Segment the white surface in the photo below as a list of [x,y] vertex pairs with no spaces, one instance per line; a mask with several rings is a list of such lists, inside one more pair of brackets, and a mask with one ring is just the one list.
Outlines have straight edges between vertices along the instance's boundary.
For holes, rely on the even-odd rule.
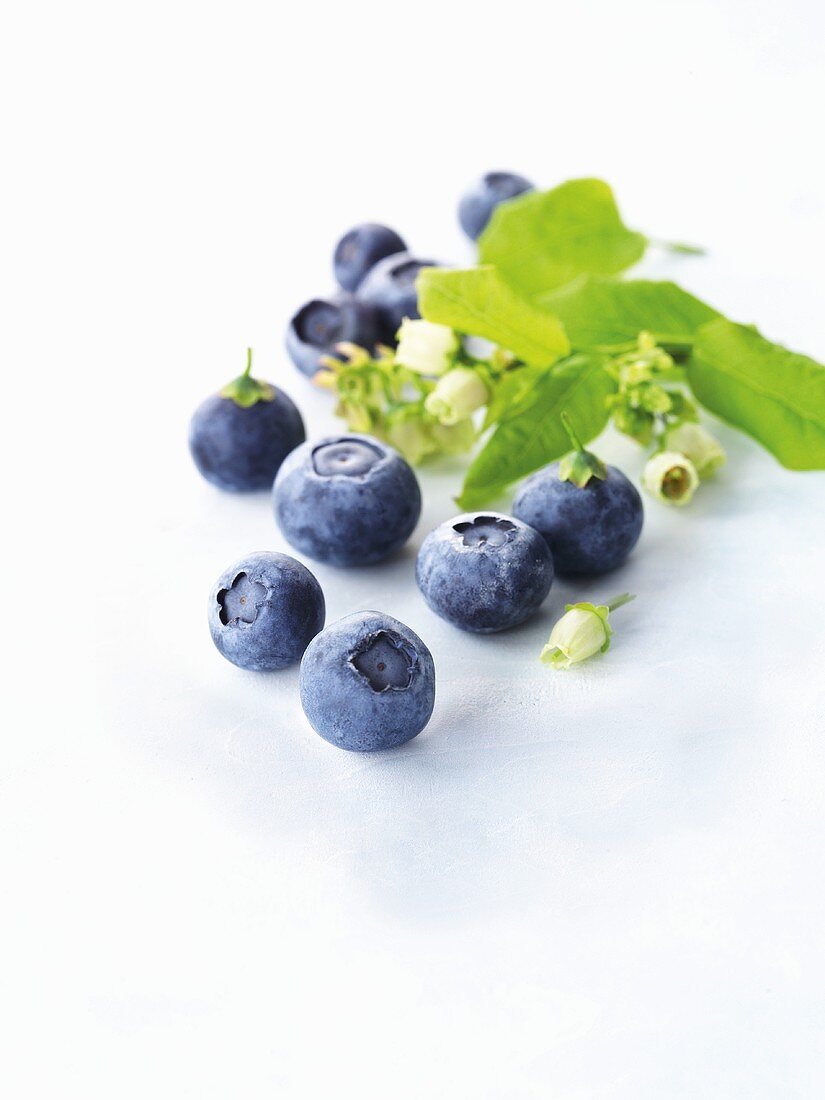
[[[652,234],[708,244],[707,261],[649,261],[740,320],[757,320],[769,335],[825,359],[822,299],[821,4],[797,3],[508,4],[505,11],[464,4],[296,6],[180,4],[26,4],[6,13],[0,47],[4,107],[3,241],[5,541],[5,738],[2,780],[4,1075],[9,1097],[323,1097],[784,1098],[822,1095],[823,954],[823,475],[788,474],[744,439],[723,431],[730,466],[683,514],[650,506],[643,540],[629,565],[602,585],[556,585],[541,617],[515,633],[485,640],[457,634],[426,611],[412,580],[413,553],[430,525],[450,516],[459,466],[426,472],[424,520],[402,559],[365,573],[318,568],[332,618],[362,607],[385,608],[423,634],[438,661],[438,707],[428,731],[403,750],[371,759],[337,752],[307,729],[296,696],[297,674],[247,676],[220,660],[205,630],[204,595],[221,568],[250,549],[283,547],[265,500],[223,497],[198,480],[184,447],[191,406],[237,371],[251,342],[259,367],[298,399],[314,433],[331,424],[328,407],[284,362],[280,334],[292,308],[329,284],[328,254],[338,233],[368,216],[395,224],[419,252],[468,259],[453,218],[460,188],[487,167],[515,168],[547,184],[588,172],[612,181],[629,222]],[[566,675],[540,667],[536,655],[565,599],[609,596],[627,587],[640,597],[616,615],[617,639],[608,658]],[[640,452],[611,437],[602,452],[637,475]]]

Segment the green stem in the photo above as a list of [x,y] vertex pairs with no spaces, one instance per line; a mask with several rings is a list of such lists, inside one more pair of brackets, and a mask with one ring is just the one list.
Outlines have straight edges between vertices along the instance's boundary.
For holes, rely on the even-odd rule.
[[566,411],[562,411],[559,416],[563,426],[570,439],[573,449],[571,453],[563,457],[559,464],[558,476],[561,481],[569,481],[581,489],[586,487],[592,477],[596,477],[603,481],[607,476],[607,469],[604,463],[595,455],[585,449],[573,426],[571,419]]
[[615,598],[607,604],[608,611],[612,612],[618,608],[630,602],[636,598],[635,594],[625,593]]
[[260,401],[272,401],[275,396],[275,389],[268,383],[254,379],[251,375],[253,353],[251,348],[247,348],[247,360],[246,367],[242,374],[223,387],[219,392],[222,397],[233,401],[242,408],[248,408]]
[[584,354],[595,354],[613,356],[637,350],[638,344],[635,340],[619,344],[607,345],[596,345],[579,348],[578,351]]
[[706,250],[702,247],[682,242],[674,242],[651,238],[650,243],[671,252],[679,254],[688,255],[703,256],[707,254]]
[[575,451],[580,452],[585,450],[574,428],[571,420],[567,413],[562,410],[560,417],[562,423]]

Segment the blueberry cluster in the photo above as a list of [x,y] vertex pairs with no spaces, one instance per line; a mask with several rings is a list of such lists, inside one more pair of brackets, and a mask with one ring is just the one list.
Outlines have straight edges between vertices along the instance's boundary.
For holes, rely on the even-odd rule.
[[[356,752],[394,748],[416,736],[428,723],[435,703],[435,665],[427,645],[407,626],[381,611],[362,611],[325,626],[325,598],[318,580],[306,566],[287,554],[258,551],[223,571],[210,592],[207,621],[214,644],[225,658],[245,671],[274,671],[300,663],[300,699],[311,726],[330,743]],[[306,442],[302,417],[288,395],[251,375],[251,351],[244,372],[197,408],[190,425],[190,450],[201,474],[221,489],[238,492],[271,488],[274,516],[287,542],[301,554],[331,567],[366,567],[388,558],[406,544],[421,517],[421,491],[413,469],[393,447],[371,435],[349,433]],[[555,575],[596,575],[616,567],[627,557],[640,535],[643,517],[640,495],[619,470],[604,465],[572,436],[573,453],[530,477],[514,499],[511,516],[490,511],[458,515],[430,531],[418,552],[415,571],[418,587],[431,611],[462,630],[485,635],[519,626],[538,611],[550,590]],[[335,250],[334,270],[342,292],[334,298],[311,301],[292,318],[286,341],[297,368],[313,375],[320,355],[332,353],[341,340],[369,345],[392,340],[403,318],[417,316],[414,275],[427,262],[413,258],[396,232],[369,223],[346,233]],[[477,238],[498,203],[531,188],[523,178],[492,172],[461,200],[460,221],[470,237]]]
[[[364,223],[348,231],[338,242],[333,252],[333,272],[339,288],[332,296],[313,299],[301,307],[290,320],[286,335],[286,349],[296,367],[310,378],[317,373],[322,357],[341,357],[336,348],[341,343],[355,344],[372,352],[379,343],[394,348],[402,320],[419,318],[415,281],[422,268],[438,266],[436,261],[422,258],[411,252],[402,238],[395,230],[379,223]],[[476,181],[460,200],[458,214],[460,225],[472,240],[477,240],[498,205],[533,189],[533,185],[523,177],[509,172],[489,172]]]
[[[210,593],[208,609],[209,629],[218,651],[236,666],[253,671],[278,670],[300,662],[300,690],[303,707],[313,728],[330,743],[355,751],[370,751],[397,746],[417,735],[429,721],[435,701],[435,668],[429,649],[413,631],[387,614],[371,611],[351,615],[325,628],[325,600],[319,581],[302,563],[284,553],[258,552],[237,562],[219,576]],[[364,566],[377,563],[398,550],[408,540],[420,517],[421,495],[416,476],[401,455],[381,441],[365,435],[342,435],[297,445],[279,467],[272,491],[275,517],[286,539],[300,552],[323,563],[338,566]]]
[[324,356],[341,358],[337,345],[349,343],[373,351],[378,345],[395,346],[397,333],[404,318],[419,318],[415,281],[422,268],[437,266],[436,261],[417,257],[408,251],[404,241],[394,230],[376,223],[365,223],[352,229],[341,238],[334,251],[333,268],[340,290],[330,297],[316,298],[302,306],[290,320],[286,335],[286,348],[294,365],[309,378],[316,374]]

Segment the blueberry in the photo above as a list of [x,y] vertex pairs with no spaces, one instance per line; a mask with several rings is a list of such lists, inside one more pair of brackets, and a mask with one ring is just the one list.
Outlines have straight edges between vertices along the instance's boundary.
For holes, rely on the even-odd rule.
[[640,537],[643,524],[643,505],[639,492],[622,472],[611,466],[603,467],[606,477],[590,477],[583,487],[559,477],[560,463],[554,463],[529,477],[515,497],[512,513],[540,531],[550,547],[558,573],[564,575],[599,575],[620,565],[627,557]]
[[413,738],[425,727],[432,713],[435,699],[435,667],[430,651],[417,635],[400,621],[380,612],[366,611],[350,615],[332,624],[315,638],[308,647],[301,663],[300,690],[302,705],[309,721],[318,734],[330,743],[349,750],[363,752],[392,748]]
[[208,620],[213,641],[223,656],[241,668],[258,671],[281,669],[298,662],[312,639],[324,627],[325,601],[319,582],[304,565],[287,555],[274,552],[258,552],[250,555],[226,570],[214,585],[209,599]]
[[189,430],[189,447],[197,468],[206,479],[223,490],[243,492],[270,488],[282,462],[289,452],[305,440],[304,424],[297,407],[283,391],[251,377],[251,352],[249,350],[247,368],[244,374],[204,401],[194,413]]
[[334,251],[333,266],[336,279],[344,290],[355,291],[366,275],[378,262],[387,257],[406,250],[406,244],[395,231],[383,225],[375,223],[365,223],[352,229],[341,238]]
[[274,487],[273,501],[276,518],[285,538],[298,550],[317,560],[344,566],[371,564],[383,559],[406,542],[420,517],[421,495],[415,474],[399,453],[384,443],[365,435],[343,435],[330,437],[299,447],[282,467]]
[[378,339],[378,321],[375,310],[368,304],[350,295],[339,295],[331,299],[314,299],[302,306],[289,322],[286,335],[286,348],[295,366],[307,376],[313,377],[319,369],[319,358],[323,355],[335,355],[335,345],[341,342],[351,342],[371,351]]
[[427,536],[419,552],[416,565],[417,583],[428,605],[438,615],[462,629],[475,633],[491,633],[515,626],[529,618],[539,607],[549,592],[554,576],[553,560],[545,542],[538,532],[517,519],[496,513],[474,513],[459,516],[440,525]]
[[427,267],[438,266],[434,261],[416,258],[407,251],[386,257],[375,265],[367,274],[358,290],[358,297],[373,306],[378,313],[379,338],[382,343],[392,346],[396,344],[396,334],[404,318],[416,319],[420,318],[415,282],[420,271]]
[[477,240],[487,225],[496,206],[502,202],[534,189],[534,185],[522,176],[506,172],[491,172],[482,176],[461,198],[458,210],[459,221],[465,233],[473,240]]

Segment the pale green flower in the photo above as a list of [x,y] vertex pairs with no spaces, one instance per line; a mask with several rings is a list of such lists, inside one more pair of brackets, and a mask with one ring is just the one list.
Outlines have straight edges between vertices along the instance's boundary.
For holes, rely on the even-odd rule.
[[609,648],[613,630],[609,623],[609,613],[636,597],[625,593],[605,606],[584,602],[566,606],[565,614],[554,625],[547,643],[541,652],[540,659],[555,668],[567,668]]
[[467,367],[458,367],[449,371],[439,379],[434,389],[426,398],[425,409],[442,424],[450,426],[458,423],[486,404],[490,396],[488,387],[476,371]]
[[429,425],[425,425],[422,416],[411,411],[410,415],[395,416],[388,423],[386,433],[388,441],[400,451],[409,462],[417,464],[437,449],[429,430]]
[[404,319],[397,334],[398,344],[395,354],[396,363],[416,373],[429,376],[439,376],[444,374],[450,367],[459,348],[459,339],[454,330],[447,326],[423,320]]
[[693,422],[685,422],[665,432],[664,443],[667,450],[682,454],[691,460],[700,479],[708,479],[726,460],[726,452],[716,438],[701,425]]
[[688,504],[699,484],[699,477],[692,461],[684,454],[673,451],[663,451],[651,456],[644,469],[642,480],[644,487],[654,496],[666,503],[681,506]]
[[433,423],[429,426],[429,432],[438,449],[449,455],[462,454],[471,448],[477,437],[476,428],[471,418],[465,418],[453,424],[448,425],[437,422]]

